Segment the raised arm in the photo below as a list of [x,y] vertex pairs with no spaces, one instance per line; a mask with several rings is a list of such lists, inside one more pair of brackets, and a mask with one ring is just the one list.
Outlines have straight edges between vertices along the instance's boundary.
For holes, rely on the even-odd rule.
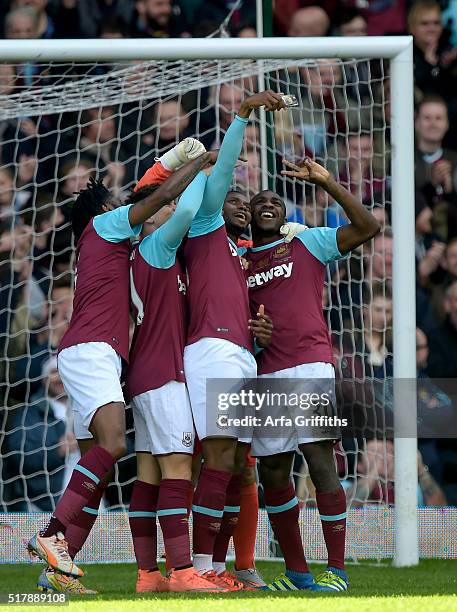
[[245,129],[250,115],[253,109],[262,106],[271,111],[284,108],[284,103],[280,95],[270,90],[268,90],[246,98],[242,103],[238,113],[229,128],[222,143],[217,162],[208,179],[202,204],[201,213],[208,216],[216,215],[221,213],[225,198],[230,186],[234,169],[242,148]]
[[175,172],[158,187],[154,192],[130,207],[128,214],[129,222],[132,227],[140,225],[154,214],[165,205],[181,194],[184,190],[191,182],[202,168],[214,161],[214,153],[207,152],[182,167]]
[[185,235],[189,229],[193,219],[201,205],[207,180],[207,176],[204,172],[200,172],[193,180],[183,193],[172,217],[157,230],[160,234],[162,242],[170,249],[177,249]]
[[308,158],[296,164],[283,160],[284,165],[291,169],[282,171],[282,175],[298,178],[315,184],[321,187],[337,202],[341,205],[349,220],[350,224],[337,228],[337,245],[341,254],[345,254],[374,237],[380,230],[380,225],[376,218],[370,213],[364,205],[360,202],[346,189],[335,181],[326,169]]

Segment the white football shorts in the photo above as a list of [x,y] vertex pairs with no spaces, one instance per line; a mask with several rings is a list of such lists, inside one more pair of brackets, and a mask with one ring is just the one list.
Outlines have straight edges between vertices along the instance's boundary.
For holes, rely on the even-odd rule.
[[132,406],[135,428],[135,452],[146,452],[156,455],[165,455],[173,453],[185,453],[192,454],[195,440],[195,434],[189,398],[185,383],[175,381],[171,381],[157,389],[151,390],[134,397],[132,401]]
[[218,380],[230,379],[226,386],[223,382],[217,383],[218,391],[229,393],[236,393],[240,391],[247,380],[255,379],[257,375],[257,366],[255,358],[249,350],[224,339],[212,338],[203,338],[184,348],[184,366],[186,379],[196,431],[200,440],[210,437],[227,437],[236,438],[243,442],[249,443],[252,438],[252,428],[244,427],[240,430],[236,427],[221,425],[220,417],[222,413],[216,402],[207,402],[207,380],[212,379]]
[[[71,402],[72,408],[75,413],[75,427],[88,429],[93,417],[98,409],[106,404],[113,402],[125,403],[120,382],[122,367],[121,358],[109,344],[102,342],[80,343],[64,349],[58,355],[58,370],[66,392]],[[80,428],[79,433],[84,433]],[[76,430],[75,434],[78,439]]]
[[[256,457],[268,456],[298,450],[299,445],[330,439],[338,438],[338,433],[336,434],[332,431],[328,436],[326,433],[327,427],[322,427],[322,437],[315,432],[320,430],[315,427],[297,426],[297,417],[312,416],[311,411],[304,411],[297,406],[284,408],[284,407],[273,406],[261,410],[267,410],[272,419],[279,423],[282,416],[286,416],[290,418],[292,425],[279,425],[271,430],[273,435],[268,435],[268,430],[262,426],[254,429],[251,450],[251,456]],[[306,393],[328,394],[334,401],[335,395],[335,372],[332,364],[323,362],[316,362],[303,364],[264,375],[259,375],[258,379],[292,379],[297,381],[296,385],[292,384],[284,387],[289,392],[295,392],[296,395]]]

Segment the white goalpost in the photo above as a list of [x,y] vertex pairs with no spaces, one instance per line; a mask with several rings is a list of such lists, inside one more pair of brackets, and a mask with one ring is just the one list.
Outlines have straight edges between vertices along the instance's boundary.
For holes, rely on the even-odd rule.
[[[395,480],[395,539],[394,564],[399,567],[415,565],[419,559],[417,495],[417,435],[413,435],[416,425],[417,406],[411,383],[416,377],[414,169],[413,92],[413,67],[412,36],[395,37],[333,38],[182,39],[60,40],[0,40],[0,58],[3,63],[92,62],[178,62],[187,61],[186,78],[191,79],[193,65],[198,66],[199,78],[217,86],[223,82],[223,70],[233,62],[231,79],[236,79],[239,65],[242,78],[244,62],[256,63],[251,73],[260,77],[258,84],[268,83],[263,71],[279,70],[294,63],[319,59],[363,60],[368,59],[388,60],[390,64],[391,117],[390,128],[391,154],[391,221],[393,238],[392,287],[393,316],[392,321],[394,389],[395,438],[394,442]],[[103,97],[103,87],[113,87],[106,95],[116,104],[127,102],[135,96],[123,84],[123,71],[115,69],[111,81],[87,80],[87,90],[81,91],[81,107],[78,96],[78,82],[58,86],[46,102],[57,113],[63,96],[75,97],[68,104],[75,112],[90,107],[90,99],[96,100],[97,90]],[[15,107],[22,104],[25,112],[45,112],[45,103],[25,90],[8,97],[0,97],[0,117],[15,117]],[[259,120],[261,185],[266,188],[268,180],[268,157],[265,116],[262,112]],[[151,69],[151,77],[159,85],[158,72]],[[400,425],[408,422],[408,438]],[[198,60],[207,62],[203,71]],[[399,381],[408,381],[409,385],[401,385]],[[174,89],[180,93],[178,82]],[[102,106],[97,100],[93,106]],[[164,72],[160,79],[168,78]]]

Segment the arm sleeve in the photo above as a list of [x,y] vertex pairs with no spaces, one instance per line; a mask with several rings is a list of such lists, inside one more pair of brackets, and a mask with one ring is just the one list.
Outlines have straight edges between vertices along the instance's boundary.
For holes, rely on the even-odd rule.
[[325,265],[331,262],[342,258],[346,256],[341,254],[338,248],[336,235],[338,228],[317,227],[319,228],[310,228],[296,235],[296,239],[300,240],[304,245],[321,263]]
[[183,238],[187,232],[201,204],[207,180],[206,175],[201,171],[183,192],[176,209],[172,217],[152,234],[143,239],[139,247],[140,252],[143,258],[151,265],[158,268],[169,268],[174,264],[177,250]]
[[131,227],[128,216],[129,208],[133,205],[126,205],[94,217],[93,222],[94,229],[100,237],[110,242],[116,243],[135,236],[141,232],[142,225]]
[[224,138],[217,161],[207,181],[202,204],[200,209],[194,220],[190,229],[189,237],[194,237],[212,232],[221,227],[224,223],[222,216],[222,209],[227,192],[230,186],[234,169],[242,147],[245,129],[248,120],[236,116],[229,128]]

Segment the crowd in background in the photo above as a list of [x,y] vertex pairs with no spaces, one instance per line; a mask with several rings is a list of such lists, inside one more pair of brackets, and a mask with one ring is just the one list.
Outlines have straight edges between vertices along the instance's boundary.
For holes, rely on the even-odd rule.
[[[77,453],[69,405],[56,369],[55,351],[71,317],[73,290],[73,243],[69,224],[73,194],[84,187],[91,176],[102,176],[106,185],[124,195],[158,155],[184,136],[197,134],[208,148],[217,148],[247,88],[256,89],[256,81],[226,84],[215,90],[207,87],[173,99],[92,108],[78,113],[47,114],[0,121],[0,393],[0,433],[2,481],[0,488],[0,508],[8,511],[29,509],[52,510]],[[319,60],[271,77],[270,85],[299,97],[300,107],[274,126],[278,173],[282,154],[297,158],[309,155],[324,162],[335,176],[375,212],[384,227],[371,247],[330,268],[324,306],[332,332],[341,401],[345,409],[368,420],[364,436],[344,439],[335,453],[353,503],[393,502],[393,444],[375,439],[384,437],[394,410],[389,378],[392,374],[392,240],[390,200],[390,84],[386,62]],[[419,407],[421,422],[452,418],[457,409],[437,378],[457,379],[457,2],[390,0],[381,3],[368,0],[275,0],[273,28],[275,36],[359,36],[412,34],[414,38],[415,122],[417,373],[420,382]],[[234,6],[227,30],[232,37],[256,36],[255,1],[199,0],[14,0],[0,3],[0,30],[6,39],[203,37],[215,32]],[[457,504],[457,439],[439,436],[434,428],[419,444],[418,500],[425,505]],[[298,186],[278,177],[275,188],[286,200],[289,219],[308,224],[336,226],[346,222],[343,211],[319,189]],[[35,61],[14,65],[0,64],[0,117],[2,97],[38,84],[55,83],[56,73]],[[244,154],[248,162],[236,170],[236,183],[253,195],[260,187],[259,122],[248,126]],[[130,493],[128,485],[108,487],[107,505],[127,505]],[[135,460],[129,457],[119,463],[118,482],[127,483],[135,476]],[[300,465],[302,495],[308,500],[314,496],[306,487],[306,466]]]

